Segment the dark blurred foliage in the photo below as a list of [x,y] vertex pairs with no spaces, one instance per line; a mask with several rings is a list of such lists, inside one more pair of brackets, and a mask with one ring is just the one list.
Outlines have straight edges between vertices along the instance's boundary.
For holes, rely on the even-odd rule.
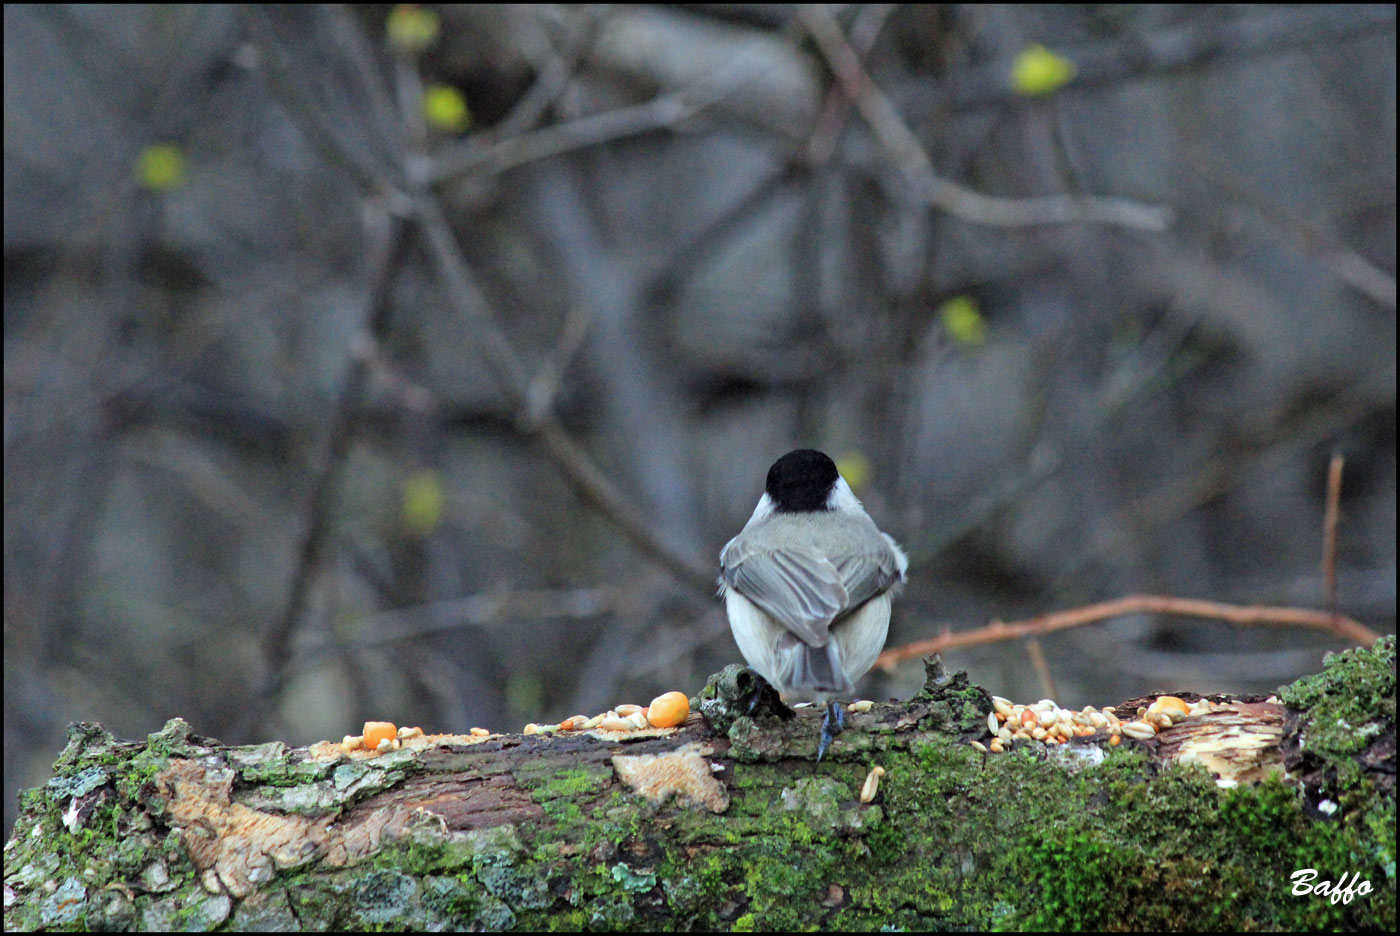
[[[840,24],[941,177],[990,196],[1093,195],[1172,210],[1165,231],[1107,222],[990,224],[930,205],[862,114],[848,105],[793,7],[441,7],[436,40],[396,54],[385,40],[391,7],[5,6],[5,769],[7,826],[17,786],[41,782],[71,720],[97,720],[138,737],[177,714],[226,741],[339,737],[371,715],[433,730],[510,729],[700,684],[737,655],[708,579],[718,551],[752,511],[768,464],[791,447],[817,446],[840,458],[877,521],[907,546],[914,564],[890,643],[1141,591],[1318,608],[1324,475],[1332,451],[1346,455],[1338,568],[1340,609],[1379,630],[1394,630],[1395,581],[1395,7],[935,6],[839,8]],[[1335,641],[1315,633],[1143,617],[1067,632],[1042,641],[1061,703],[1100,705],[1155,689],[1265,690],[1313,668]],[[1029,701],[1045,693],[1022,645],[1002,643],[949,659],[1001,694]],[[1055,93],[1027,97],[1009,85],[1013,62],[1035,42],[1075,65],[1074,79]],[[463,133],[424,124],[418,104],[425,84],[460,91],[472,121]],[[645,532],[627,537],[579,472],[589,468],[628,499]],[[864,686],[873,697],[908,693],[920,677],[915,664]],[[501,377],[512,355],[531,394]]]

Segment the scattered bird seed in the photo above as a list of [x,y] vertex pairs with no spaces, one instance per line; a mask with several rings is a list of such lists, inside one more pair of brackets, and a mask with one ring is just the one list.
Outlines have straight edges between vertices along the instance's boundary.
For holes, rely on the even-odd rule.
[[[1077,711],[1061,708],[1051,699],[1043,699],[1029,705],[1019,704],[999,696],[991,696],[993,708],[986,719],[991,740],[970,742],[979,750],[1000,753],[1015,739],[1036,740],[1046,744],[1066,744],[1077,738],[1087,738],[1106,733],[1109,746],[1121,744],[1123,734],[1136,740],[1146,740],[1186,718],[1218,710],[1225,706],[1203,699],[1189,703],[1176,696],[1163,695],[1155,699],[1150,706],[1137,708],[1137,717],[1125,723],[1117,714],[1113,706],[1086,706]],[[847,710],[856,711],[859,703],[853,703]]]
[[879,780],[885,773],[885,769],[880,766],[873,766],[867,776],[860,794],[860,803],[869,804],[875,797],[878,791]]

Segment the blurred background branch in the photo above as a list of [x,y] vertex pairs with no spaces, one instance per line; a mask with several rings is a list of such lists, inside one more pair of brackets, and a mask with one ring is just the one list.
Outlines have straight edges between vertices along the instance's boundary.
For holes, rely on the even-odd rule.
[[1115,224],[1150,231],[1161,231],[1171,223],[1172,212],[1164,207],[1143,205],[1124,199],[1084,196],[1052,196],[1016,199],[989,197],[937,175],[929,157],[889,100],[873,82],[827,7],[811,4],[802,13],[802,23],[816,41],[845,92],[866,119],[881,144],[915,188],[932,206],[969,222],[999,227],[1027,226],[1078,222]]

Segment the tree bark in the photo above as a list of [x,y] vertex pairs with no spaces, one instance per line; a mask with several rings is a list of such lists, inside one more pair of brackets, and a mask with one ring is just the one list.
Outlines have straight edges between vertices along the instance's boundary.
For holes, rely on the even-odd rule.
[[[853,713],[822,764],[813,765],[821,713],[810,709],[782,719],[768,700],[746,715],[755,685],[749,671],[733,666],[712,678],[679,729],[410,738],[395,751],[347,753],[338,743],[225,747],[176,718],[142,743],[120,742],[98,725],[74,725],[51,782],[22,796],[22,813],[5,851],[6,929],[406,928],[538,929],[1319,928],[1395,928],[1395,637],[1328,659],[1323,670],[1265,698],[1214,697],[1219,710],[1179,721],[1144,741],[1097,734],[1054,746],[1017,740],[1003,753],[986,753],[991,696],[933,662],[923,691],[913,699]],[[1298,894],[1292,874],[1310,869],[1309,892]],[[1149,697],[1116,707],[1125,720]]]

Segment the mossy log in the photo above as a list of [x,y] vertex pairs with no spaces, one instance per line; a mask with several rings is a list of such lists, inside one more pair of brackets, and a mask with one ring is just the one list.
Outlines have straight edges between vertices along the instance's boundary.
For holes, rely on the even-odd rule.
[[[804,929],[1378,929],[1395,928],[1395,638],[1342,654],[1272,698],[1231,700],[1221,713],[1186,719],[1144,741],[1097,734],[1054,747],[1018,740],[1004,753],[986,753],[970,742],[987,739],[989,694],[935,665],[918,697],[854,714],[822,763],[814,765],[819,713],[742,715],[752,676],[735,666],[712,678],[683,727],[624,736],[574,733],[421,738],[388,753],[347,755],[338,745],[225,747],[176,719],[141,743],[120,742],[97,725],[75,725],[50,783],[22,795],[22,813],[5,851],[6,929]],[[1293,874],[1313,869],[1304,895]]]

